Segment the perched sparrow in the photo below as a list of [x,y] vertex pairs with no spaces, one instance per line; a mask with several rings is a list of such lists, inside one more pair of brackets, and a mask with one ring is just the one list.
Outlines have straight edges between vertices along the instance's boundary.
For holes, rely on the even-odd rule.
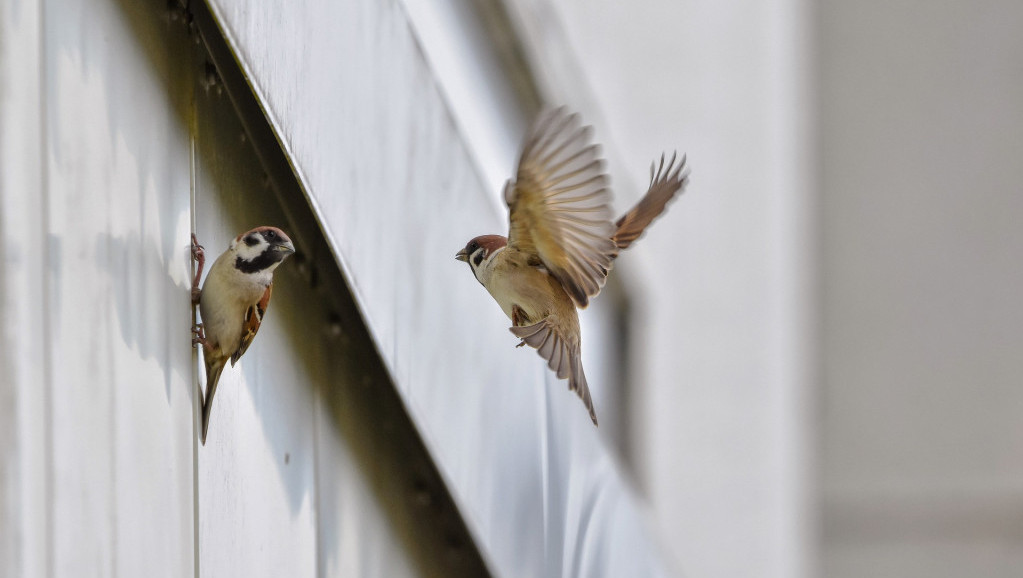
[[201,442],[205,444],[213,400],[219,378],[228,360],[234,365],[245,352],[256,335],[271,298],[273,274],[278,265],[295,252],[292,242],[284,232],[274,227],[265,226],[256,228],[235,238],[227,249],[212,265],[200,291],[199,282],[205,260],[203,249],[192,235],[193,255],[198,262],[197,272],[193,281],[192,302],[200,307],[202,323],[196,326],[194,343],[202,344],[206,375],[206,396],[199,395],[203,401]]
[[591,128],[582,126],[578,116],[559,108],[541,115],[528,136],[522,151],[515,180],[507,183],[503,193],[510,210],[510,238],[488,234],[471,239],[455,258],[467,262],[478,281],[488,290],[514,324],[509,330],[522,341],[518,344],[535,347],[559,378],[569,380],[569,389],[578,393],[596,426],[597,419],[581,363],[579,322],[576,308],[586,308],[590,299],[598,294],[619,251],[630,246],[688,182],[684,155],[676,166],[674,155],[666,166],[663,155],[656,172],[652,164],[649,189],[637,205],[616,222],[612,222],[608,181],[597,146],[590,143]]

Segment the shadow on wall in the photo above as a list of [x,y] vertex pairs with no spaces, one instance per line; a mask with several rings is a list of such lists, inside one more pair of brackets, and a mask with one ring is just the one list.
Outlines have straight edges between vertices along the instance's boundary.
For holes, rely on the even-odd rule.
[[[107,234],[100,235],[96,242],[95,255],[97,269],[109,271],[110,294],[114,304],[120,334],[125,344],[145,360],[156,360],[163,371],[166,400],[170,405],[172,382],[192,384],[191,355],[187,348],[191,338],[187,325],[191,321],[188,312],[167,304],[181,304],[183,293],[189,291],[189,287],[175,280],[168,269],[179,266],[180,252],[176,246],[168,253],[149,239],[144,241],[136,232],[124,237],[117,237]],[[60,237],[50,239],[52,260],[60,261]],[[190,387],[185,396],[192,397]]]

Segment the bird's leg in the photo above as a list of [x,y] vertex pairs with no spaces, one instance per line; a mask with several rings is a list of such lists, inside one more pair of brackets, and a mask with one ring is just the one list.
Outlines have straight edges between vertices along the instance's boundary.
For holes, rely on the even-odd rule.
[[192,328],[192,332],[194,336],[192,340],[193,345],[201,345],[205,348],[208,344],[204,332],[204,328],[202,323],[197,323]]
[[512,305],[512,318],[513,326],[520,326],[524,325],[525,320],[526,316],[524,311],[517,305]]
[[197,305],[200,299],[201,291],[199,284],[205,261],[204,249],[202,245],[198,244],[195,234],[191,234],[192,243],[191,250],[193,259],[197,261],[197,268],[191,290],[192,305]]
[[[524,325],[525,317],[526,317],[524,311],[517,305],[512,305],[512,318],[513,326],[520,326]],[[525,339],[521,339],[519,344],[516,345],[516,349],[522,347],[527,344],[526,343]]]

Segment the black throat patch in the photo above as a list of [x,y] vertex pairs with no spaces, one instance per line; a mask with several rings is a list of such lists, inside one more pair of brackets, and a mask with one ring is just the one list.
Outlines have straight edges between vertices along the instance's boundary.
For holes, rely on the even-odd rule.
[[247,262],[240,256],[236,258],[235,264],[235,268],[244,273],[249,274],[259,272],[265,270],[274,264],[280,261],[281,252],[272,249],[268,249],[252,260]]

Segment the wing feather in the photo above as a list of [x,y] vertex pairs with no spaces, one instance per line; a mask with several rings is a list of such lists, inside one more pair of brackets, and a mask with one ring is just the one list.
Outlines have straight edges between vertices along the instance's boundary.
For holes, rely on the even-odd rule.
[[509,246],[538,259],[562,285],[578,307],[586,307],[590,298],[598,294],[605,282],[607,272],[617,252],[617,247],[612,239],[616,227],[611,222],[610,195],[607,176],[597,146],[591,143],[591,128],[582,125],[578,117],[560,108],[541,114],[523,148],[515,181],[505,187],[505,198],[510,210]]
[[252,342],[261,325],[262,319],[268,307],[272,292],[272,281],[267,287],[261,298],[257,303],[252,305],[246,310],[244,323],[239,348],[231,357],[232,367],[245,352]]
[[652,221],[662,214],[666,207],[688,183],[689,173],[686,169],[686,156],[683,155],[676,166],[676,153],[665,167],[665,158],[663,154],[656,172],[651,164],[651,181],[647,191],[638,204],[616,222],[617,229],[613,238],[615,243],[619,249],[626,249],[643,234]]

